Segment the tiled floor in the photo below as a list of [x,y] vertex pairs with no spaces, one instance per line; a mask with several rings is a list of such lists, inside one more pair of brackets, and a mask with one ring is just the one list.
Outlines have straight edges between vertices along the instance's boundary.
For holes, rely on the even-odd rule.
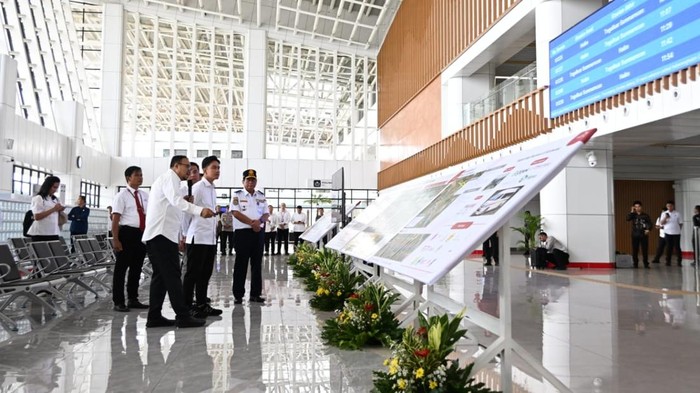
[[[230,291],[233,257],[219,257],[209,291],[215,307],[224,308],[222,317],[210,320],[204,329],[145,329],[145,312],[114,313],[108,300],[85,297],[86,308],[55,320],[30,307],[24,312],[33,316],[21,318],[19,335],[0,329],[0,392],[367,392],[372,387],[371,370],[378,369],[389,351],[382,349],[348,352],[325,347],[320,339],[320,324],[333,313],[318,313],[308,307],[309,296],[288,270],[285,256],[266,257],[264,269],[266,304],[233,305]],[[519,256],[512,257],[513,333],[515,340],[574,392],[698,392],[700,388],[700,320],[696,270],[688,265],[681,268],[655,265],[649,270],[540,272],[526,270]],[[497,317],[498,313],[498,267],[483,268],[479,260],[467,260],[436,286],[436,290],[474,309]],[[526,362],[515,358],[513,376],[518,392],[556,392]],[[481,327],[471,326],[472,339],[461,344],[459,357],[470,358],[483,345],[487,345],[496,338]],[[497,380],[499,368],[496,364],[478,376],[485,380]]]

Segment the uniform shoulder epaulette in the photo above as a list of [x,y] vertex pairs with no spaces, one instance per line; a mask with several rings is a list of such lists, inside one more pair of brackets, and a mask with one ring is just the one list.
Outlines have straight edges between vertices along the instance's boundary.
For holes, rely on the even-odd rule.
[[244,190],[238,190],[234,192],[237,194],[239,194],[244,192]]
[[260,195],[264,196],[264,193],[261,191],[257,191],[256,189],[256,193],[260,194]]

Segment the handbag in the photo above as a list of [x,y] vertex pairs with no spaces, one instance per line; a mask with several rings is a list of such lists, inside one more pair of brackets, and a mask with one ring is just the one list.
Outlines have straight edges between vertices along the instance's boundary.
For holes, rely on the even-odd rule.
[[59,211],[58,224],[60,226],[61,226],[65,224],[68,220],[68,216],[67,215],[65,212],[61,211],[60,213]]

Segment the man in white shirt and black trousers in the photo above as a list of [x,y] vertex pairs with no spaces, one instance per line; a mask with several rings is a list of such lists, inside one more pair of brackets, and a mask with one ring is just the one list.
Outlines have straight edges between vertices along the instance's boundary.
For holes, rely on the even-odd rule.
[[286,208],[286,204],[282,203],[280,206],[280,210],[277,216],[277,244],[278,246],[276,255],[279,255],[282,250],[282,245],[284,242],[284,254],[288,255],[289,227],[290,222],[291,224],[292,218],[291,214]]
[[263,228],[269,217],[268,204],[263,193],[255,190],[257,183],[257,175],[255,170],[249,169],[243,172],[243,180],[244,190],[239,190],[234,193],[230,207],[233,214],[235,234],[234,239],[236,257],[234,266],[233,283],[232,289],[236,304],[241,304],[245,291],[245,283],[249,259],[251,267],[251,285],[249,301],[262,303],[266,300],[261,296],[262,290],[262,262],[264,243],[264,233]]
[[659,218],[659,222],[664,231],[666,246],[666,266],[671,266],[671,259],[674,250],[677,250],[677,265],[682,266],[682,252],[680,246],[680,240],[683,223],[681,214],[676,210],[674,201],[668,201],[666,204],[666,212],[663,212]]
[[[185,303],[181,278],[180,258],[178,250],[179,233],[182,220],[182,211],[205,218],[214,217],[214,213],[210,208],[200,207],[186,201],[180,191],[180,181],[188,177],[189,159],[182,155],[176,155],[172,157],[169,170],[155,180],[151,188],[146,217],[146,226],[142,239],[146,242],[149,259],[153,267],[150,289],[150,305],[146,327],[149,328],[175,325],[182,328],[204,326],[205,320],[191,317],[189,305]],[[166,291],[176,315],[176,320],[166,319],[161,313]]]
[[[139,189],[143,182],[143,176],[141,168],[137,166],[130,166],[123,172],[128,186],[116,195],[112,212],[112,228],[113,244],[116,255],[116,261],[113,276],[113,302],[115,311],[126,312],[132,309],[145,309],[149,306],[138,301],[138,288],[144,260],[146,253],[146,246],[142,241],[142,235],[145,228],[146,218],[145,214],[148,204],[148,192]],[[125,303],[124,294],[124,282],[128,271],[127,289],[128,303]]]
[[[190,311],[191,315],[197,318],[205,318],[209,316],[218,316],[222,314],[222,310],[213,308],[207,304],[207,291],[216,256],[217,233],[216,235],[217,217],[204,218],[199,216],[192,216],[186,236],[187,258],[186,271],[183,282],[184,299],[186,304],[191,305],[196,288],[196,300]],[[198,206],[205,207],[215,211],[216,203],[216,191],[213,182],[220,177],[220,160],[215,156],[210,156],[203,159],[202,164],[205,176],[192,187],[193,203]]]

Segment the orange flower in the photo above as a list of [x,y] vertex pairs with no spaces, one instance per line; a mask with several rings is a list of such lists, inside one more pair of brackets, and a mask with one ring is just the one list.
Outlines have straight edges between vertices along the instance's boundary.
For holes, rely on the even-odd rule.
[[354,299],[358,299],[359,297],[360,296],[356,293],[352,293],[349,297],[349,298]]
[[427,334],[427,328],[425,327],[420,327],[416,332],[417,335],[423,337],[425,337]]
[[374,305],[370,303],[365,303],[364,308],[365,311],[370,312],[374,310]]
[[431,351],[427,348],[422,348],[424,349],[415,350],[414,353],[416,356],[424,358],[428,356],[430,352]]

